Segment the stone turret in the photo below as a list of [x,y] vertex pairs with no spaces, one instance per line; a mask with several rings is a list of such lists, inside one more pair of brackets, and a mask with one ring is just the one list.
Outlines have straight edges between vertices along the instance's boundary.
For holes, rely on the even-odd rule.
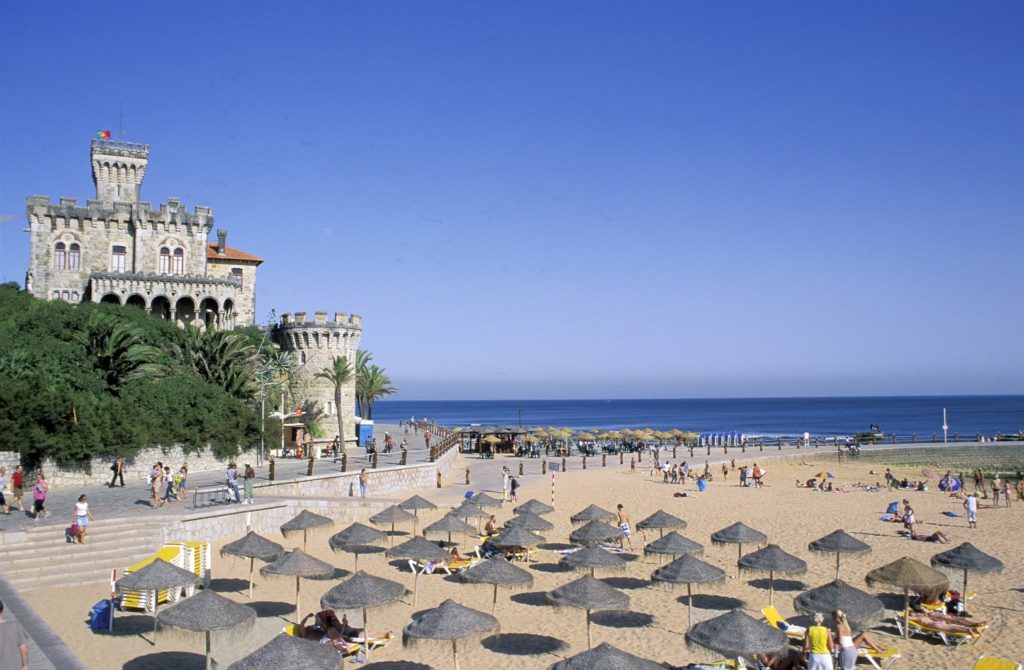
[[[280,321],[271,331],[271,338],[284,351],[291,352],[295,358],[298,366],[294,388],[295,404],[308,400],[316,400],[327,416],[322,427],[332,437],[337,431],[336,420],[338,409],[335,405],[334,388],[327,380],[315,378],[317,373],[330,367],[334,358],[338,356],[345,356],[353,367],[361,338],[362,324],[360,316],[336,311],[330,320],[327,312],[315,312],[312,319],[308,319],[306,311],[282,314]],[[356,439],[354,427],[355,407],[355,373],[353,368],[352,379],[343,387],[343,403],[340,409],[344,423],[346,442],[352,444]]]
[[142,183],[148,164],[149,145],[124,142],[93,140],[91,147],[91,158],[93,177],[96,186],[97,200],[103,202],[139,202]]

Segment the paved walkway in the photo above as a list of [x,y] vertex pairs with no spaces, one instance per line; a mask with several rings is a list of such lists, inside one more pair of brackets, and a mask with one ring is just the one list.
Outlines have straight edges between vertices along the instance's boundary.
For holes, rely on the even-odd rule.
[[85,666],[75,656],[48,624],[25,602],[17,591],[4,579],[0,576],[0,598],[4,605],[3,617],[6,621],[19,623],[24,629],[28,637],[29,657],[29,667],[33,670],[85,670]]

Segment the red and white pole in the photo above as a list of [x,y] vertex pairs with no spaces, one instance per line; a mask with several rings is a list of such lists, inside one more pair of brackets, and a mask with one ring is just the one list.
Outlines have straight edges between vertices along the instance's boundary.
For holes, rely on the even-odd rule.
[[551,506],[554,507],[555,505],[555,480],[556,478],[554,473],[552,473],[551,478]]
[[109,617],[108,626],[108,630],[113,630],[114,623],[114,619],[116,591],[117,570],[112,568],[111,572],[110,585],[111,592]]

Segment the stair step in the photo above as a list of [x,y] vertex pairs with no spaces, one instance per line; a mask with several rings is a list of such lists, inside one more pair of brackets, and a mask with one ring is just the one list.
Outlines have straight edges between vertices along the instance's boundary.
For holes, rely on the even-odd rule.
[[145,551],[149,557],[159,549],[160,543],[147,544],[135,544],[127,546],[104,548],[93,548],[89,545],[65,545],[66,552],[45,554],[41,553],[33,557],[6,564],[0,564],[0,573],[9,578],[26,574],[38,574],[56,570],[67,572],[69,565],[89,565],[101,562],[112,567],[124,567],[138,561],[124,562],[130,557]]
[[[109,582],[111,568],[116,566],[107,567],[89,567],[75,570],[69,573],[65,570],[62,574],[51,574],[35,576],[21,576],[8,579],[12,586],[21,591],[26,591],[57,586],[70,586],[84,584]],[[152,555],[151,552],[142,554],[135,554],[127,558],[128,564],[140,561]]]

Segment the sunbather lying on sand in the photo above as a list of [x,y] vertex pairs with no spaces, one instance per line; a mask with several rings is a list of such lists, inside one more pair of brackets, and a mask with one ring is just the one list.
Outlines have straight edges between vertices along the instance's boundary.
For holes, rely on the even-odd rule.
[[[341,651],[347,652],[349,645],[355,642],[362,642],[364,629],[352,627],[348,623],[346,615],[339,622],[334,610],[324,610],[318,613],[308,613],[298,625],[298,637],[327,644]],[[390,635],[390,631],[382,632],[369,631],[369,637],[374,638],[384,638]],[[314,623],[308,627],[306,623],[311,617],[315,617]]]
[[953,615],[934,612],[910,612],[909,620],[920,625],[949,633],[954,633],[978,635],[986,628],[987,623]]
[[913,540],[925,542],[944,543],[949,543],[950,539],[946,534],[941,531],[936,531],[930,534],[916,533],[911,533],[909,537]]

